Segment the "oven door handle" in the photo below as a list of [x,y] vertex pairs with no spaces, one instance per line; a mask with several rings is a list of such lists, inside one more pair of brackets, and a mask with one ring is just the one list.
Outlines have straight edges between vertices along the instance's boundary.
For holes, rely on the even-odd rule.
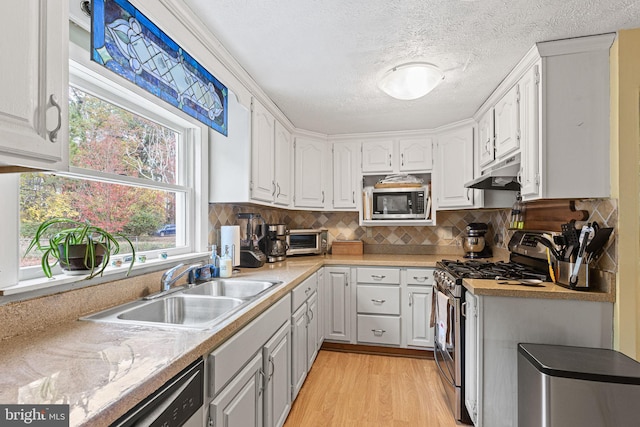
[[439,360],[438,362],[439,347],[437,343],[436,344],[434,353],[434,357],[435,363],[439,370],[442,376],[451,386],[455,388],[455,381],[449,377],[441,366]]

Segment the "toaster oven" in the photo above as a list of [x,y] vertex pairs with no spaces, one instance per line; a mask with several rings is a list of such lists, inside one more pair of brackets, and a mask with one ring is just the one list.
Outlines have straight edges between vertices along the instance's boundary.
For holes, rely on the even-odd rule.
[[287,249],[286,256],[307,255],[322,255],[327,253],[328,239],[328,233],[327,229],[291,229],[287,236]]

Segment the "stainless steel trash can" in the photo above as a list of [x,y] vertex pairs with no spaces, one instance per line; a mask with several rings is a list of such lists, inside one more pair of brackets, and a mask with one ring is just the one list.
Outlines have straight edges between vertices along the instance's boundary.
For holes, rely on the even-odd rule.
[[518,347],[518,427],[545,427],[634,426],[640,424],[640,363],[614,350],[553,345],[521,343]]

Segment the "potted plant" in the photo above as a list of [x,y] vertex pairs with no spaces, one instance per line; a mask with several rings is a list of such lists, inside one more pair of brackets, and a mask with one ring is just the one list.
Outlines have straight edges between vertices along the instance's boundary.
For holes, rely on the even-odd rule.
[[41,223],[24,255],[35,249],[42,251],[41,266],[46,276],[52,278],[52,267],[59,263],[65,274],[76,275],[88,274],[86,280],[100,275],[109,264],[111,255],[119,253],[121,244],[115,238],[120,238],[127,242],[131,248],[132,254],[127,276],[130,272],[135,261],[135,250],[131,241],[121,233],[111,233],[99,227],[91,225],[88,221],[84,222],[63,218],[51,218]]

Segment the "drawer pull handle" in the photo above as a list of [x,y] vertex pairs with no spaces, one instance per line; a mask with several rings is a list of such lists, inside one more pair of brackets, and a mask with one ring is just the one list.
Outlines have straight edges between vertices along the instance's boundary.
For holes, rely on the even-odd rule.
[[379,337],[381,337],[386,331],[387,330],[379,329],[374,329],[370,330],[374,333],[374,336]]
[[381,299],[371,299],[371,301],[375,304],[382,304],[387,300]]
[[418,282],[423,282],[427,281],[428,277],[426,276],[413,276],[413,279]]
[[383,275],[371,275],[372,279],[379,280],[381,280],[385,278],[387,276]]

